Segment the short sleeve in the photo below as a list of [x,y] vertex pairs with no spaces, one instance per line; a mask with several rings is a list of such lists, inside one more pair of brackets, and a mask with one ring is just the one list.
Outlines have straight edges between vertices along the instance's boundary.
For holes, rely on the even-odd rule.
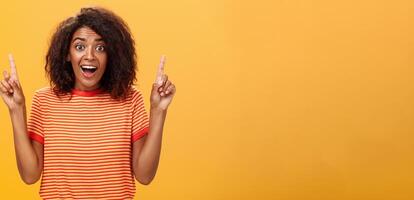
[[29,117],[27,125],[28,134],[31,139],[36,141],[42,144],[44,144],[44,137],[43,120],[44,114],[42,108],[41,99],[39,93],[40,92],[36,92],[33,98]]
[[149,120],[148,115],[145,109],[143,98],[141,92],[135,89],[133,89],[132,100],[132,143],[138,140],[147,134],[149,130]]

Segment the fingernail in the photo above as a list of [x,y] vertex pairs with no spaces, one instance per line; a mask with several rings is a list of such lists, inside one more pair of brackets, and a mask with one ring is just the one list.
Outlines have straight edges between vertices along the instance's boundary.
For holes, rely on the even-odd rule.
[[170,93],[168,92],[170,91],[166,91],[166,94]]
[[164,92],[161,92],[161,96],[164,96]]

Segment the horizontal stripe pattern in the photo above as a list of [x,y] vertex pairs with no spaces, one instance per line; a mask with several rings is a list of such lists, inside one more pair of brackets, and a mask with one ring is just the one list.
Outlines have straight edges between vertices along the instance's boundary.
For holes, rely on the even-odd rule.
[[133,87],[125,100],[113,100],[108,93],[95,91],[85,92],[73,92],[71,99],[69,94],[57,97],[50,88],[46,87],[39,90],[34,94],[30,115],[28,121],[28,132],[30,138],[44,144],[44,166],[40,192],[40,196],[44,199],[133,199],[135,191],[135,184],[132,169],[132,144],[149,132],[149,121],[141,93]]

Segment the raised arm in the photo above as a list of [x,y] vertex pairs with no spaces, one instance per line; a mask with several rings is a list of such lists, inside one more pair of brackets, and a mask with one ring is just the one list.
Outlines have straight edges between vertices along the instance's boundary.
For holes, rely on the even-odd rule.
[[0,94],[4,102],[8,108],[11,120],[13,126],[14,142],[17,164],[20,176],[26,184],[32,184],[38,181],[41,175],[43,168],[43,145],[37,142],[30,140],[27,133],[27,123],[25,99],[21,85],[18,78],[16,66],[11,53],[9,56],[10,70],[10,74],[6,71],[3,72],[4,79],[0,81]]
[[154,179],[158,167],[161,149],[163,128],[167,112],[167,109],[176,91],[175,86],[168,78],[164,72],[165,56],[162,56],[158,69],[156,79],[152,87],[150,103],[151,102],[149,125],[149,133],[137,141],[133,145],[133,170],[135,177],[141,184],[147,185]]

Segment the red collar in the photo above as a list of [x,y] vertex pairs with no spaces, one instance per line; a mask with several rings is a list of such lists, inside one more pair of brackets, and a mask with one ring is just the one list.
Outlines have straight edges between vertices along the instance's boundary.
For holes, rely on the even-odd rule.
[[94,96],[102,92],[103,90],[99,88],[94,90],[83,90],[75,89],[76,88],[72,89],[72,94],[75,94],[79,96]]

